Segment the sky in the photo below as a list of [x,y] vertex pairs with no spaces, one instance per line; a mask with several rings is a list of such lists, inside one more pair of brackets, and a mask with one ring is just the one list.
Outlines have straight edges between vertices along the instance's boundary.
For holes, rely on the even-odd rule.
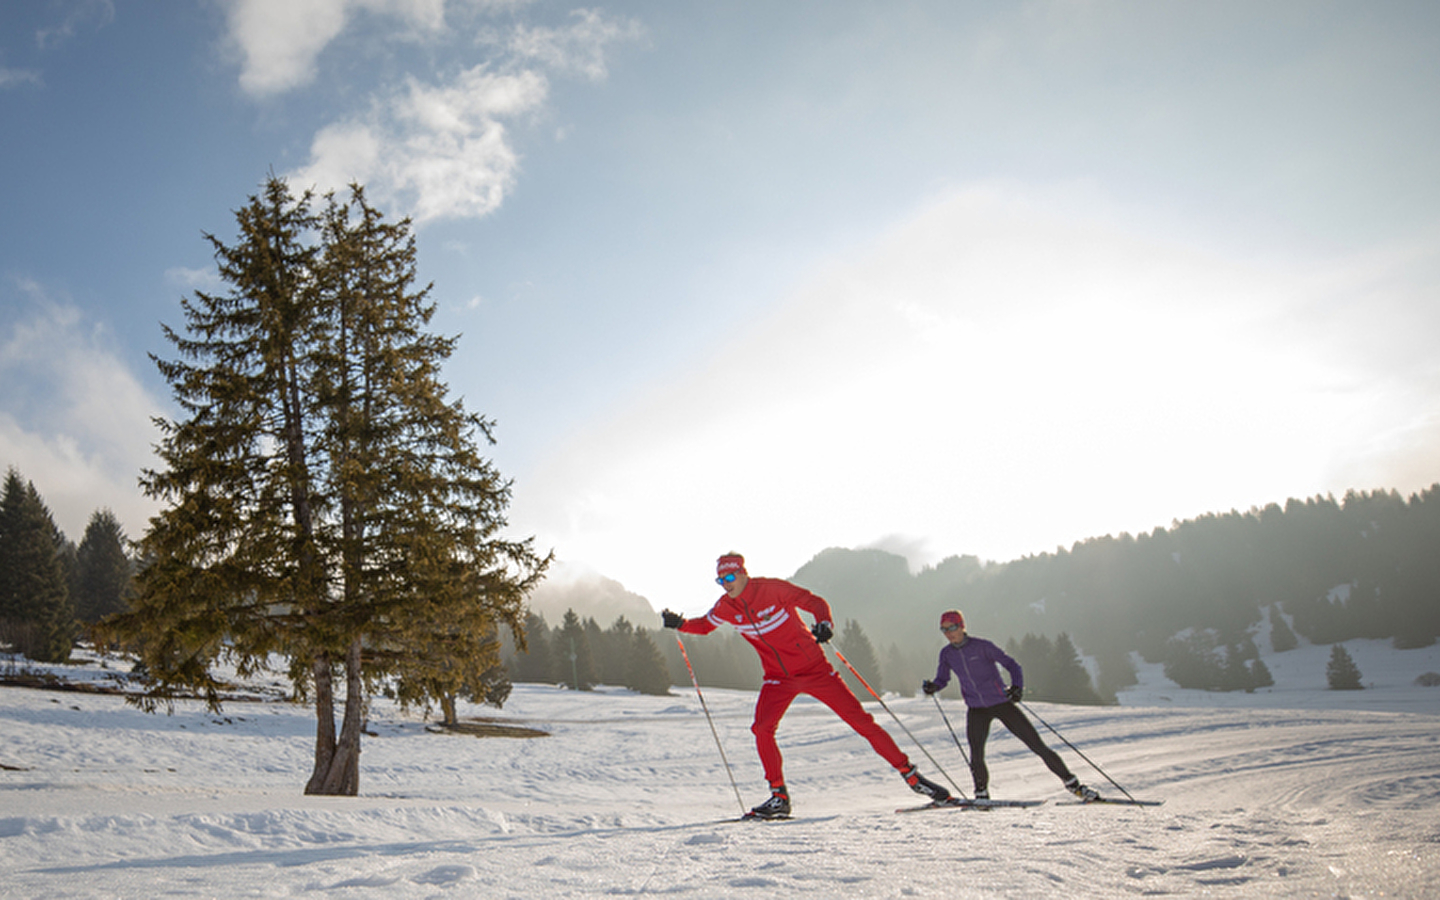
[[158,4],[120,0],[27,0],[0,4],[0,458],[34,483],[72,540],[103,506],[137,538],[156,507],[137,487],[157,436],[150,419],[179,415],[150,355],[170,358],[161,325],[182,326],[181,298],[221,287],[206,234],[234,243],[235,214],[272,173],[323,193],[355,180],[390,218],[413,217],[421,283],[433,283],[434,330],[461,338],[443,377],[468,408],[496,420],[492,460],[514,482],[509,531],[557,554],[557,580],[599,573],[660,606],[699,613],[714,600],[713,559],[736,549],[755,573],[786,577],[826,547],[885,547],[922,566],[959,553],[1000,561],[1207,514],[1350,490],[1420,491],[1440,480],[1440,176],[1440,8],[1429,2],[849,2],[609,3],[584,7],[546,0],[253,0]]

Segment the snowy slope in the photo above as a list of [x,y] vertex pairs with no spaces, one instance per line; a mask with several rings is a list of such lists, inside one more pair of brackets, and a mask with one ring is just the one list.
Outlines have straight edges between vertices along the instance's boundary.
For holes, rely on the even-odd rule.
[[[1348,647],[1374,691],[1323,691],[1326,648],[1300,648],[1319,659],[1318,683],[1302,689],[1281,678],[1284,656],[1267,657],[1278,686],[1255,695],[1189,695],[1148,679],[1113,707],[1090,708],[1032,704],[1033,709],[1134,795],[1166,799],[1157,809],[1066,806],[1057,781],[1003,729],[991,740],[992,788],[997,796],[1051,800],[1039,809],[894,815],[918,798],[834,716],[808,699],[796,702],[779,732],[798,820],[776,823],[729,823],[741,809],[692,689],[654,698],[608,689],[582,695],[546,686],[519,685],[500,717],[551,732],[537,739],[485,739],[429,732],[424,721],[377,699],[364,747],[360,798],[304,798],[314,720],[310,709],[276,701],[229,704],[219,717],[190,702],[170,716],[138,713],[113,696],[0,687],[0,897],[593,897],[647,895],[682,897],[859,897],[1440,896],[1440,689],[1408,685],[1420,671],[1440,670],[1434,650],[1365,654],[1357,641]],[[887,703],[935,760],[922,753],[877,703],[867,705],[929,774],[939,766],[968,791],[963,764],[931,698],[887,698]],[[753,694],[709,689],[705,694],[746,805],[762,800],[764,787],[748,730]],[[1042,732],[1084,779],[1115,792],[1102,776],[1042,727]],[[495,716],[494,709],[470,708],[462,715]],[[946,706],[958,728],[964,710]],[[1300,676],[1312,667],[1297,655]]]

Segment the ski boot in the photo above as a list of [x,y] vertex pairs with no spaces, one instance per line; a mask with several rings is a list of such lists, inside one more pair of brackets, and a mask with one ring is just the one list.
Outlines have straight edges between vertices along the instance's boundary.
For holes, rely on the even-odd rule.
[[913,765],[901,771],[901,775],[912,790],[928,797],[937,804],[946,802],[950,797],[949,791],[942,786],[931,781],[918,774],[917,768]]
[[1081,783],[1077,777],[1073,776],[1064,783],[1064,787],[1083,802],[1087,803],[1099,799],[1099,793],[1094,789]]
[[787,790],[784,785],[772,787],[772,793],[769,799],[750,810],[746,817],[768,819],[790,817],[791,807]]

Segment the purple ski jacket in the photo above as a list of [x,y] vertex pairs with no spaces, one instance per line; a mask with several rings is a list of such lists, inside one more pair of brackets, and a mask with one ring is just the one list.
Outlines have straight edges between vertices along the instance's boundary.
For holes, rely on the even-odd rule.
[[957,677],[965,703],[971,707],[988,707],[1006,702],[1005,692],[1006,686],[996,666],[1002,666],[1009,672],[1012,685],[1023,687],[1023,674],[1020,664],[989,640],[968,635],[964,642],[958,646],[947,643],[939,652],[939,662],[934,683],[941,690],[948,684],[952,670]]

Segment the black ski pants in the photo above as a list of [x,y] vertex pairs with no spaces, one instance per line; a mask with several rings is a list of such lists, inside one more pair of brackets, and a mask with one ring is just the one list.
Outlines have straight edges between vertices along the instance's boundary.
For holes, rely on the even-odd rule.
[[1051,771],[1064,782],[1074,777],[1059,755],[1043,742],[1034,726],[1015,703],[1008,701],[994,706],[982,707],[969,707],[967,714],[967,737],[971,753],[971,768],[976,792],[988,788],[988,770],[984,757],[985,746],[989,735],[991,722],[997,719],[1029,749],[1040,757]]

